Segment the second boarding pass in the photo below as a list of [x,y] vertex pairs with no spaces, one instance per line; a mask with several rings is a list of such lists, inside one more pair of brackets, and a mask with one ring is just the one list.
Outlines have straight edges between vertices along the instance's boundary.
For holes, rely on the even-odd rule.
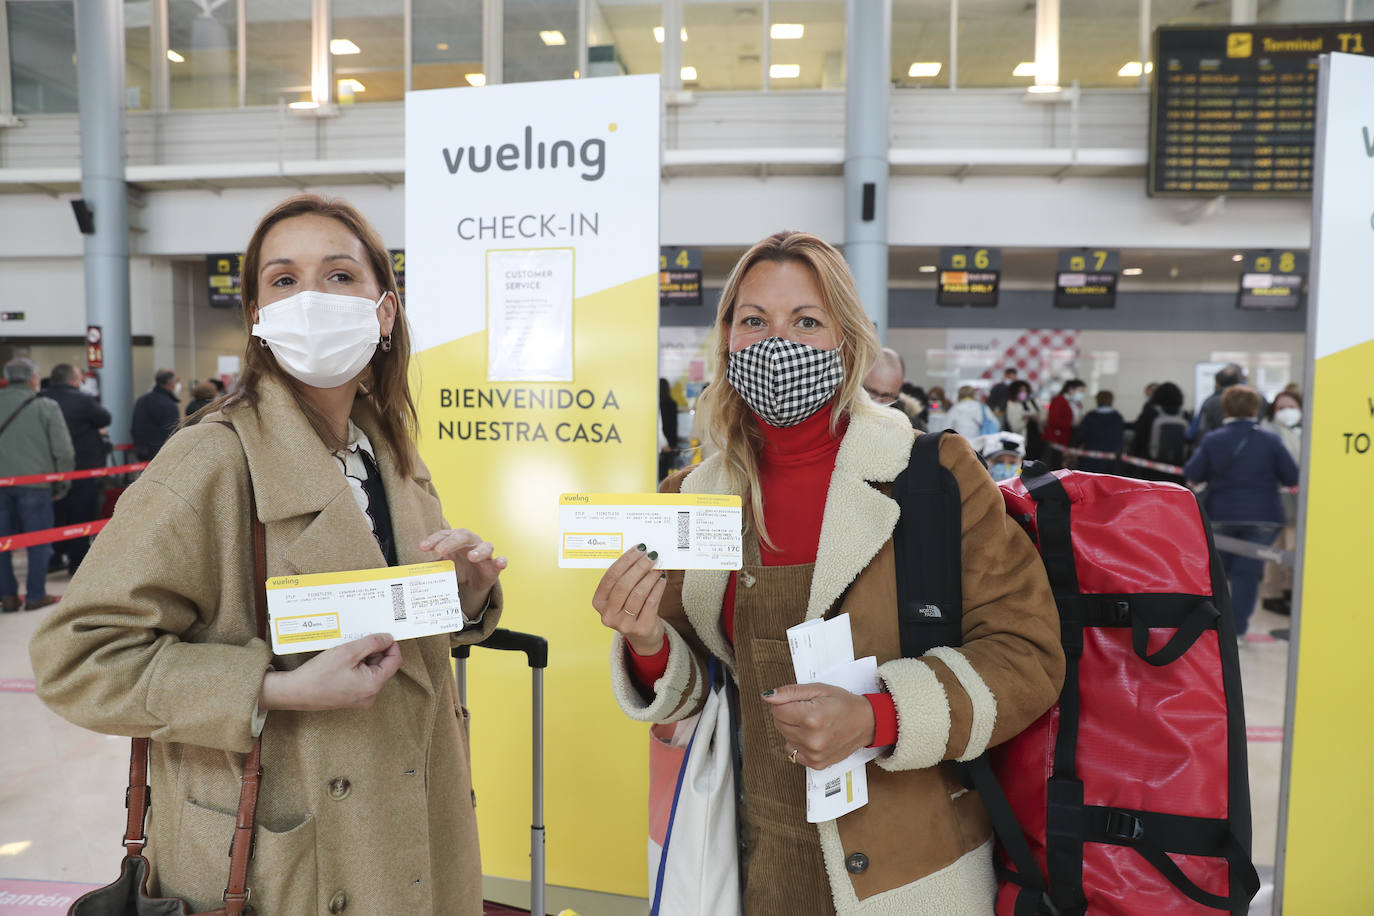
[[656,566],[661,569],[692,569],[739,570],[742,559],[742,509],[740,496],[709,494],[612,494],[566,493],[560,496],[559,515],[560,526],[558,564],[560,568],[607,568],[627,550],[641,544],[658,553]]

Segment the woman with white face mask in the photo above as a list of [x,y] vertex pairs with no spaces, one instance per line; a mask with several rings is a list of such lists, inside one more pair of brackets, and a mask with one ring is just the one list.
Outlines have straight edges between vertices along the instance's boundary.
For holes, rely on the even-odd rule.
[[[1261,426],[1277,435],[1297,463],[1301,460],[1304,420],[1301,394],[1291,386],[1276,396],[1268,408],[1266,417]],[[1293,584],[1293,571],[1291,567],[1266,563],[1260,587],[1260,601],[1263,608],[1285,614],[1290,613]],[[1285,524],[1274,545],[1281,549],[1293,549],[1296,544],[1296,526],[1298,511],[1296,493],[1285,490],[1280,493],[1280,500],[1284,510]]]
[[[151,738],[150,893],[183,898],[196,913],[221,907],[245,754],[260,735],[263,769],[248,879],[253,910],[263,916],[327,912],[481,914],[481,877],[465,729],[450,671],[450,647],[486,638],[501,616],[498,577],[507,564],[481,536],[446,525],[433,484],[414,444],[415,414],[408,378],[409,340],[387,249],[365,219],[345,202],[303,194],[280,203],[258,225],[243,256],[243,297],[247,342],[236,392],[174,435],[123,499],[57,608],[32,640],[38,693],[49,706],[77,724],[112,734]],[[382,632],[320,652],[276,656],[257,634],[251,511],[264,526],[267,576],[351,571],[445,559],[454,562],[461,608],[471,625],[458,633],[397,642]]]
[[[709,655],[720,659],[738,689],[742,756],[740,821],[745,848],[739,860],[744,913],[801,915],[868,912],[862,901],[881,893],[883,911],[910,915],[993,912],[992,836],[977,794],[960,790],[952,762],[1015,735],[1044,711],[1058,695],[1063,669],[1056,612],[1042,565],[1025,533],[1007,518],[999,492],[966,440],[950,435],[940,443],[940,463],[956,477],[962,498],[965,644],[913,658],[900,658],[892,539],[900,508],[887,494],[909,458],[916,433],[902,414],[875,406],[861,386],[879,345],[843,259],[830,245],[807,233],[782,232],[755,245],[734,268],[722,292],[712,344],[713,382],[703,399],[704,427],[720,451],[663,482],[663,491],[739,494],[745,508],[743,568],[737,572],[658,571],[655,544],[633,546],[605,573],[592,600],[603,624],[616,631],[612,655],[612,686],[625,713],[639,721],[672,722],[696,712],[705,701]],[[785,630],[808,619],[843,613],[850,616],[855,656],[876,655],[882,691],[865,696],[822,684],[795,684]],[[867,746],[883,749],[869,772],[869,803],[840,818],[814,825],[806,821],[804,767],[824,768]]]

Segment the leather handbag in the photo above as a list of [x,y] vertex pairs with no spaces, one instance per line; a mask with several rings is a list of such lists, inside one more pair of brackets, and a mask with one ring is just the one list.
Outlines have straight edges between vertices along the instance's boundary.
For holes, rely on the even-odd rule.
[[[77,899],[68,910],[68,916],[241,916],[252,912],[249,902],[251,890],[247,885],[249,862],[252,857],[255,813],[261,779],[261,740],[259,736],[245,759],[236,823],[229,851],[229,871],[221,908],[193,915],[187,903],[177,898],[156,898],[148,896],[146,886],[151,865],[142,852],[147,841],[145,832],[146,816],[150,803],[148,780],[149,738],[132,738],[128,789],[126,793],[127,820],[123,843],[126,851],[118,879]],[[250,484],[255,604],[258,635],[266,641],[266,563],[264,526],[258,518]]]

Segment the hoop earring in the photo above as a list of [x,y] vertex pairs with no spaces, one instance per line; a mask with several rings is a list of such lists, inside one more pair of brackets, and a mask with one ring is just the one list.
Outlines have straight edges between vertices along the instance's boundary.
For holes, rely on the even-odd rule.
[[264,338],[258,338],[259,342],[261,348],[265,350],[270,350],[268,343]]
[[389,352],[392,348],[392,335],[388,334],[381,339],[380,348],[383,352]]

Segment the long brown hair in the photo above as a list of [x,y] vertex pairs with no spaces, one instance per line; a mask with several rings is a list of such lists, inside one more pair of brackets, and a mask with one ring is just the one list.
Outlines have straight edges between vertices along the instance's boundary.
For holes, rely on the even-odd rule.
[[816,278],[824,309],[840,331],[839,349],[845,375],[835,398],[831,418],[831,434],[845,415],[876,410],[862,387],[864,377],[881,350],[873,322],[864,311],[851,273],[841,254],[818,236],[798,231],[782,231],[756,243],[734,266],[722,291],[710,345],[710,376],[713,380],[699,401],[705,433],[720,450],[731,485],[742,495],[746,510],[746,526],[752,525],[764,545],[774,547],[764,524],[762,491],[759,485],[757,455],[764,441],[751,410],[727,379],[730,333],[741,284],[748,271],[761,262],[795,262],[806,266]]
[[392,269],[391,257],[373,226],[349,202],[303,193],[283,200],[264,216],[250,238],[242,263],[242,301],[245,326],[250,332],[244,353],[238,387],[215,406],[229,410],[241,405],[256,406],[259,395],[258,386],[264,378],[272,378],[286,387],[322,441],[332,450],[347,446],[332,430],[323,414],[302,394],[301,383],[283,370],[272,355],[251,333],[259,290],[259,267],[264,239],[273,227],[284,220],[305,215],[325,216],[339,221],[363,244],[369,264],[381,290],[391,292],[398,306],[391,334],[392,346],[388,352],[378,348],[371,359],[358,396],[370,399],[380,420],[382,434],[395,457],[397,469],[404,478],[414,475],[417,459],[414,435],[418,425],[416,406],[409,386],[409,360],[411,348],[408,325]]

